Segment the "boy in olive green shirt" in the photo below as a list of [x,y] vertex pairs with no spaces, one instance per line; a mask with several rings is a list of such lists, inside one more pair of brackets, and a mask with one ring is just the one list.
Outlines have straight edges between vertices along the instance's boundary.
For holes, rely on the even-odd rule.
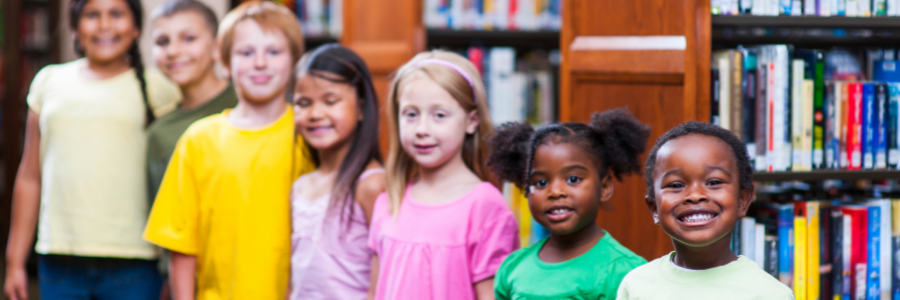
[[752,171],[745,146],[733,133],[709,123],[687,122],[661,136],[647,158],[645,174],[648,188],[646,202],[655,222],[672,238],[675,251],[635,269],[625,276],[618,290],[618,299],[749,299],[782,300],[795,299],[792,290],[765,272],[755,263],[745,257],[736,255],[730,250],[731,234],[737,221],[746,214],[754,195],[754,187],[751,180]]

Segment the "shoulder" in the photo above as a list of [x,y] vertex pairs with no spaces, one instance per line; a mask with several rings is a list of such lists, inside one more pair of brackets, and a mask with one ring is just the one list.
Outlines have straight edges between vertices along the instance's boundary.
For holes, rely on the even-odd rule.
[[764,295],[766,299],[788,299],[786,297],[793,295],[792,289],[761,269],[759,267],[756,263],[745,257],[741,256],[738,261],[742,266],[737,271],[734,278],[740,278],[747,284],[754,286],[754,290],[757,290]]
[[[381,173],[373,173],[361,179],[357,183],[357,194],[361,196],[371,198],[375,198],[385,191],[385,177],[382,171]],[[369,172],[380,168],[370,168],[363,172]]]
[[227,120],[223,114],[219,113],[208,116],[198,120],[189,126],[181,137],[181,140],[189,143],[204,139],[207,139],[218,135],[218,134],[226,124]]
[[525,263],[527,258],[536,253],[543,244],[543,241],[527,247],[519,249],[511,253],[501,264],[497,272],[497,276],[498,280],[504,280],[510,277],[514,270]]
[[158,116],[162,116],[174,110],[182,99],[181,91],[178,86],[158,70],[153,68],[147,68],[144,73],[144,77],[146,82],[149,101],[154,110],[154,113]]
[[473,188],[466,196],[470,198],[471,208],[471,212],[475,218],[484,222],[484,225],[503,222],[510,222],[515,223],[515,219],[507,204],[504,196],[494,185],[489,182],[482,182]]
[[629,267],[632,269],[647,263],[646,259],[638,255],[629,249],[622,245],[607,232],[605,232],[604,243],[602,246],[606,248],[610,253],[609,257],[616,266],[623,267]]
[[666,262],[670,255],[671,254],[667,254],[662,257],[636,267],[629,272],[624,278],[622,282],[623,285],[627,283],[636,283],[649,281],[661,280],[662,275],[660,271],[661,264]]

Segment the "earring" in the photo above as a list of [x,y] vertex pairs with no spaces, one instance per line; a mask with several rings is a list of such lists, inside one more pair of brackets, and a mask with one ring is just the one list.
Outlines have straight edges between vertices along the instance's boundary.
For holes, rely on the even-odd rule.
[[657,214],[653,214],[653,218],[654,224],[659,224],[659,218]]

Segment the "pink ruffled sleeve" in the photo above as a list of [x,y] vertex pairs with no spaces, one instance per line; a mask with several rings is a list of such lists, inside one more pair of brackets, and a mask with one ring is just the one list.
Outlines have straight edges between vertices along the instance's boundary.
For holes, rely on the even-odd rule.
[[493,277],[496,273],[503,261],[513,252],[518,249],[519,241],[518,226],[512,213],[501,200],[501,206],[484,211],[489,215],[482,216],[482,220],[486,220],[480,228],[480,230],[475,230],[474,239],[469,245],[470,257],[470,266],[472,281],[474,283]]

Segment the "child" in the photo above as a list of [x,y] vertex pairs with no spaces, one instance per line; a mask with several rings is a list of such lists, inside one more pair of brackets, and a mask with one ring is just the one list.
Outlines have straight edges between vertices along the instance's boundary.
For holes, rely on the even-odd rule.
[[297,83],[294,93],[295,121],[297,130],[312,148],[317,168],[314,172],[301,176],[293,185],[291,197],[292,215],[291,299],[365,299],[369,288],[371,253],[368,247],[368,227],[376,197],[385,190],[381,156],[378,145],[378,117],[377,100],[368,68],[362,59],[352,51],[336,44],[329,44],[320,47],[302,59],[296,71]]
[[745,215],[754,196],[754,187],[751,180],[752,171],[746,149],[741,141],[729,131],[708,123],[687,122],[669,131],[659,138],[647,158],[645,174],[647,186],[646,203],[656,223],[672,238],[675,251],[634,270],[625,277],[618,291],[618,299],[794,299],[793,294],[789,288],[764,271],[755,263],[743,256],[737,256],[730,250],[731,234],[736,222]]
[[[140,238],[147,213],[146,170],[143,161],[146,143],[144,131],[149,122],[173,109],[180,98],[177,87],[157,71],[144,70],[137,42],[141,33],[142,7],[138,0],[75,0],[69,7],[70,25],[75,34],[75,50],[85,58],[43,68],[34,79],[27,100],[30,109],[27,124],[25,149],[15,186],[12,219],[7,252],[5,295],[10,299],[26,299],[28,286],[25,266],[37,223],[38,239],[34,249],[38,254],[41,295],[45,300],[74,296],[97,299],[159,299],[161,280],[154,261],[157,255],[153,246]],[[105,271],[99,273],[93,271],[99,268]]]
[[488,175],[484,167],[488,147],[482,139],[488,137],[492,128],[487,109],[484,85],[475,67],[467,59],[452,53],[436,50],[419,54],[399,70],[391,85],[388,102],[390,137],[390,151],[387,166],[387,193],[380,195],[376,201],[370,231],[370,247],[374,250],[373,274],[374,299],[493,299],[493,276],[501,263],[518,245],[517,225],[500,192],[487,181]]
[[500,127],[491,140],[492,150],[488,163],[499,176],[524,188],[529,200],[529,207],[535,220],[550,231],[549,237],[529,247],[515,252],[506,259],[497,274],[495,292],[498,299],[613,299],[622,279],[628,272],[647,261],[620,244],[596,223],[597,215],[602,203],[610,200],[613,193],[613,178],[621,180],[621,176],[640,172],[639,155],[645,151],[649,128],[632,117],[626,109],[616,109],[599,114],[595,113],[590,124],[568,123],[548,126],[535,131],[526,123],[510,123]]
[[216,33],[218,29],[218,21],[213,11],[201,2],[194,0],[171,0],[155,8],[151,15],[153,45],[152,52],[154,60],[161,71],[179,85],[183,98],[180,104],[175,110],[163,117],[154,121],[148,129],[147,161],[149,174],[149,190],[151,202],[155,198],[170,158],[180,137],[193,122],[210,115],[218,113],[237,104],[237,96],[229,81],[216,76],[215,71]]
[[296,18],[288,9],[273,2],[247,1],[224,16],[218,35],[221,59],[235,84],[238,101],[236,108],[199,120],[189,127],[179,141],[165,175],[143,236],[149,241],[171,251],[170,276],[173,296],[177,299],[285,299],[288,283],[290,248],[290,222],[288,197],[292,180],[311,167],[302,141],[296,138],[292,121],[293,115],[285,96],[292,70],[303,50],[301,29]]

